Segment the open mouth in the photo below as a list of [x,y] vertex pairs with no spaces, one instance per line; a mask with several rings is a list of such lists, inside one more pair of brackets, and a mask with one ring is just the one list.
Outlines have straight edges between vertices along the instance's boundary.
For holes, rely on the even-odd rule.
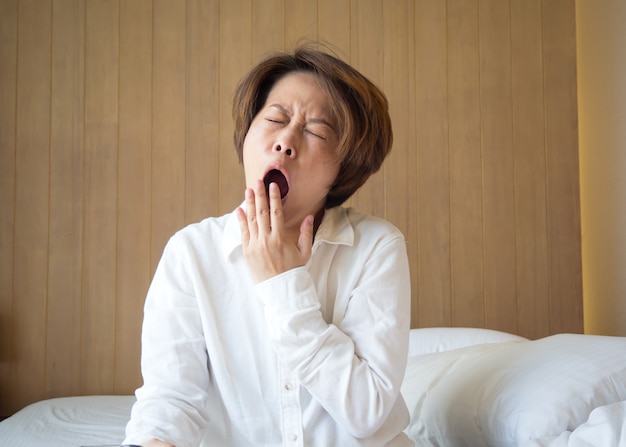
[[265,176],[263,180],[264,182],[266,193],[269,199],[269,185],[272,183],[276,183],[279,188],[280,192],[281,200],[285,198],[289,191],[289,185],[285,176],[280,170],[276,169],[271,169]]

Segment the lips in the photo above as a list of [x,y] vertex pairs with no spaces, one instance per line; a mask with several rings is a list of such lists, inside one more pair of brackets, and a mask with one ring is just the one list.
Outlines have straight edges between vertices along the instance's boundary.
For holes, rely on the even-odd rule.
[[281,199],[284,199],[287,195],[289,191],[289,185],[287,180],[284,174],[280,170],[276,169],[271,169],[273,170],[268,171],[263,180],[264,182],[266,193],[269,198],[269,185],[272,183],[276,183],[280,191]]

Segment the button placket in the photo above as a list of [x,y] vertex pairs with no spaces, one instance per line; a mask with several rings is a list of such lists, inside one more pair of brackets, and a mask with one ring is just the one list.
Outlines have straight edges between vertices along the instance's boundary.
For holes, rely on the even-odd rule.
[[287,371],[281,366],[280,376],[281,384],[280,390],[282,422],[283,430],[283,445],[291,447],[298,446],[303,446],[302,423],[298,387],[296,379]]

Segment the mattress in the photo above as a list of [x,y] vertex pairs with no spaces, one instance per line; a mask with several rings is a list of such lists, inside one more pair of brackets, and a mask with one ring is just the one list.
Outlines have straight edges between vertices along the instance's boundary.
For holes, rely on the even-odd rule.
[[131,408],[135,400],[135,396],[81,396],[50,399],[32,404],[0,423],[0,446],[15,447],[75,447],[118,446],[124,438],[125,425],[129,418]]
[[[484,446],[507,447],[626,447],[626,337],[609,337],[572,334],[560,334],[533,341],[505,333],[472,328],[431,328],[412,330],[410,341],[410,352],[402,391],[412,418],[406,432],[419,447],[471,447]],[[135,398],[131,396],[78,396],[44,400],[28,406],[0,423],[0,446],[23,447],[89,447],[120,446]],[[216,447],[209,438],[202,445]]]

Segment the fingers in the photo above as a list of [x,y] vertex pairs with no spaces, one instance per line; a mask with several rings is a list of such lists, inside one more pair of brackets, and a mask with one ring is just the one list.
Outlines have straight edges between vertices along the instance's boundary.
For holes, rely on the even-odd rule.
[[[253,204],[256,212],[256,224],[259,233],[266,233],[270,231],[270,208],[266,194],[265,186],[262,180],[257,180],[254,186]],[[254,213],[251,214],[253,217]]]
[[242,240],[245,247],[250,239],[249,225],[248,224],[247,216],[243,209],[240,206],[236,211],[237,218],[239,223]]
[[284,226],[284,220],[282,204],[280,193],[280,189],[276,183],[271,183],[269,187],[270,213],[270,224],[272,231],[277,233],[282,234]]
[[[254,191],[250,189],[246,189],[245,194],[245,204],[246,208],[245,217],[246,222],[245,222],[248,235],[248,239],[255,239],[258,235],[256,207]],[[243,239],[243,232],[242,237]]]
[[299,266],[305,265],[311,255],[312,247],[314,220],[312,215],[306,216],[300,225],[299,233],[296,241],[294,232],[287,234],[285,226],[283,207],[279,188],[276,183],[269,184],[269,199],[266,194],[265,187],[262,181],[257,181],[253,187],[245,190],[245,206],[237,209],[237,218],[239,222],[243,246],[243,253],[253,277],[256,281],[262,281]]
[[[275,183],[271,183],[269,187],[269,204],[264,184],[259,179],[253,187],[245,190],[245,202],[246,210],[245,214],[247,239],[255,239],[261,234],[269,234],[272,232],[282,232],[284,225],[283,211],[279,188]],[[241,226],[244,222],[241,221],[242,216],[239,216]]]
[[301,255],[304,260],[308,260],[311,255],[313,239],[313,233],[314,219],[312,215],[308,215],[302,222],[300,228],[300,233],[297,245]]

